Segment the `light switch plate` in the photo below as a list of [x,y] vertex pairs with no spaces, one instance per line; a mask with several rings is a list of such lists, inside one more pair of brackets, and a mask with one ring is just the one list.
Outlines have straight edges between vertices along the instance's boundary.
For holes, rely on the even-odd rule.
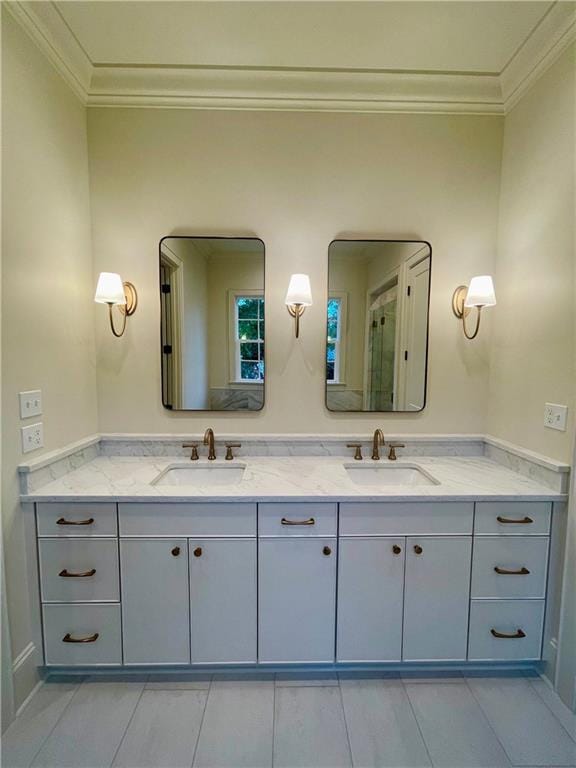
[[20,418],[22,419],[40,415],[42,414],[42,395],[40,390],[36,390],[32,391],[19,392],[20,412]]
[[22,427],[21,426],[22,448],[23,453],[27,453],[43,447],[44,444],[43,439],[43,423],[38,423]]
[[564,405],[549,403],[545,403],[544,420],[544,426],[553,429],[560,431],[566,431],[567,425],[567,414],[568,408]]

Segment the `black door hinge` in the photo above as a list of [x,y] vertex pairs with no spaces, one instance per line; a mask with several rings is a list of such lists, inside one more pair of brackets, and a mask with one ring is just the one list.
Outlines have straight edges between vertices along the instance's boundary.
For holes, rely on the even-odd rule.
[[172,354],[172,345],[164,345],[163,348],[163,353],[166,354]]
[[407,287],[407,296],[410,296],[411,294],[411,287],[409,284]]
[[408,359],[408,352],[406,349],[404,352],[404,360],[407,361]]
[[171,288],[170,284],[163,284],[162,283],[161,288],[162,293],[167,294],[171,293]]

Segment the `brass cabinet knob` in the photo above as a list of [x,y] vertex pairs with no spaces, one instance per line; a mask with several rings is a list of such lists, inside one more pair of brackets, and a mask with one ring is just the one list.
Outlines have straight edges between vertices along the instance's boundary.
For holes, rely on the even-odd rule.
[[402,551],[401,547],[398,545],[393,545],[392,550],[395,555],[397,555],[401,553]]
[[331,548],[327,546],[326,545],[323,549],[323,553],[325,556],[329,556],[331,553]]
[[414,550],[415,554],[419,555],[422,554],[423,550],[423,548],[419,545],[414,545]]
[[195,557],[201,557],[202,555],[202,548],[200,547],[198,547],[194,549],[193,553]]
[[180,554],[180,547],[176,546],[171,550],[171,554],[175,557],[179,556]]

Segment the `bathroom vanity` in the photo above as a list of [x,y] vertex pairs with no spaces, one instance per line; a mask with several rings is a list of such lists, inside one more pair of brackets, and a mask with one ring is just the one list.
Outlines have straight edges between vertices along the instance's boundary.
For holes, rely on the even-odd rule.
[[[28,528],[33,607],[40,664],[48,667],[278,665],[450,664],[465,665],[536,662],[541,659],[546,616],[553,510],[561,509],[564,496],[483,458],[444,457],[379,463],[379,475],[355,478],[354,469],[373,470],[376,462],[353,463],[337,457],[246,458],[230,461],[187,463],[155,457],[101,457],[24,497]],[[188,479],[169,481],[171,471],[214,472],[217,481]],[[404,487],[389,479],[391,469],[403,473]],[[431,482],[420,481],[409,472],[419,472]],[[230,470],[240,470],[240,479],[231,480]]]

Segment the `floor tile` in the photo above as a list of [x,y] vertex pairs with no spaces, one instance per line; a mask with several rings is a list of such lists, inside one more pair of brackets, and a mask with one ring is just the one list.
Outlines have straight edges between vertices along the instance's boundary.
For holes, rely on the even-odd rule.
[[5,768],[28,768],[38,752],[56,725],[78,688],[78,684],[62,683],[44,683],[38,690],[24,710],[9,727],[2,736],[0,764]]
[[320,673],[309,674],[286,672],[276,674],[275,682],[277,687],[281,687],[302,686],[306,687],[311,686],[338,686],[338,676],[334,673]]
[[468,684],[477,700],[480,704],[513,764],[521,766],[569,766],[576,765],[576,744],[527,680],[507,680],[469,679]]
[[530,680],[530,684],[539,695],[554,715],[561,723],[572,738],[576,742],[576,714],[572,713],[559,697],[543,679],[539,678],[535,680]]
[[33,766],[43,766],[53,768],[109,768],[143,690],[143,683],[122,683],[84,682],[77,691],[72,702],[63,715],[33,762]]
[[213,681],[208,697],[194,761],[195,768],[259,768],[263,766],[271,766],[272,754],[274,686],[273,681],[243,681]]
[[411,683],[460,683],[465,682],[461,671],[454,670],[449,670],[440,672],[430,671],[405,671],[400,673],[401,680]]
[[145,686],[146,690],[205,690],[209,689],[212,676],[208,674],[180,673],[153,673],[149,675],[148,681]]
[[463,768],[471,766],[486,768],[490,766],[510,766],[509,760],[493,732],[480,707],[475,700],[467,685],[448,685],[435,683],[423,684],[405,683],[408,695],[433,764],[442,768]]
[[342,680],[341,687],[346,721],[354,766],[365,768],[400,768],[404,766],[429,766],[431,763],[403,684],[398,680]]
[[207,697],[207,691],[191,690],[145,690],[138,704],[116,755],[113,765],[121,768],[182,768],[191,766],[203,716]]
[[339,686],[311,687],[276,687],[275,699],[274,742],[274,767],[279,768],[339,768],[343,766],[351,766],[351,756],[347,736],[340,690]]

